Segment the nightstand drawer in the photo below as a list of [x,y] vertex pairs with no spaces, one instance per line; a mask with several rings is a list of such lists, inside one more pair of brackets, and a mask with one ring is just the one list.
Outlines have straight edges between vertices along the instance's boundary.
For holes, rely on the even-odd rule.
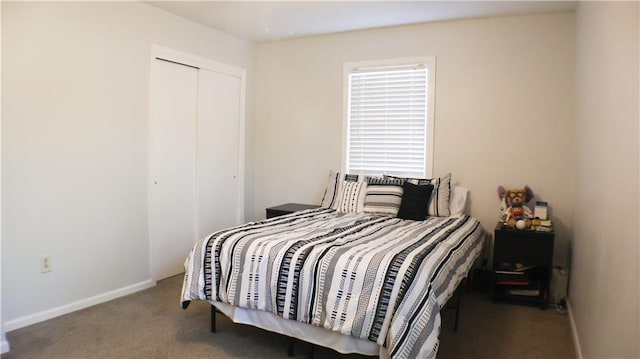
[[[554,240],[553,235],[546,233],[536,233],[536,236],[524,235],[520,233],[514,233],[503,231],[496,231],[494,249],[494,263],[500,263],[504,262],[513,263],[524,263],[528,265],[533,265],[552,266]],[[518,230],[513,230],[513,232],[518,232]]]

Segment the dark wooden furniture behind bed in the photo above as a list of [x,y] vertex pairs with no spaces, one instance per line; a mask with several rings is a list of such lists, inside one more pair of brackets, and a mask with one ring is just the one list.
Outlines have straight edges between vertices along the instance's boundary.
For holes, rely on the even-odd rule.
[[287,203],[285,204],[272,207],[266,208],[266,219],[271,218],[292,213],[297,211],[311,209],[315,209],[321,207],[317,205],[304,204],[294,203]]
[[543,309],[548,305],[554,243],[554,232],[540,232],[533,230],[522,230],[512,229],[499,222],[495,228],[493,266],[492,297],[495,303],[501,299],[534,304]]

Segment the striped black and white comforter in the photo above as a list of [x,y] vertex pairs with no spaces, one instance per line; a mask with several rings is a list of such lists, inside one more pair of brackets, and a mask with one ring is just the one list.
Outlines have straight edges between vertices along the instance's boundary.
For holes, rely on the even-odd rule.
[[440,309],[450,297],[480,251],[483,231],[476,219],[470,217],[428,218],[425,222],[353,213],[338,213],[331,209],[318,209],[298,212],[258,222],[253,222],[216,232],[196,244],[185,263],[186,270],[182,293],[183,304],[193,300],[217,301],[244,308],[267,311],[283,318],[307,323],[347,335],[370,340],[386,348],[391,358],[433,358],[437,352],[440,323]]

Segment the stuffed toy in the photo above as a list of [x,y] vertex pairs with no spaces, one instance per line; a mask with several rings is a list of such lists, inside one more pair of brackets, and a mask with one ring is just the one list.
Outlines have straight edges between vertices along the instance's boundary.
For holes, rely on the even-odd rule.
[[528,202],[534,197],[533,192],[529,186],[525,185],[524,188],[506,190],[503,186],[498,186],[498,191],[499,197],[502,201],[502,214],[501,221],[511,228],[526,229],[531,228],[531,219],[533,218],[533,214],[530,208],[525,204]]

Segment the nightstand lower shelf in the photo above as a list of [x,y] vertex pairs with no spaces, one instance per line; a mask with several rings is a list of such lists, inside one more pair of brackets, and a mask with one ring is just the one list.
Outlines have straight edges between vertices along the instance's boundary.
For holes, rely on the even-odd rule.
[[524,274],[516,274],[512,275],[497,273],[494,270],[491,293],[493,302],[496,303],[500,301],[512,302],[524,304],[538,305],[541,309],[545,309],[548,301],[549,291],[547,278],[548,276],[547,270],[542,268],[534,273]]

